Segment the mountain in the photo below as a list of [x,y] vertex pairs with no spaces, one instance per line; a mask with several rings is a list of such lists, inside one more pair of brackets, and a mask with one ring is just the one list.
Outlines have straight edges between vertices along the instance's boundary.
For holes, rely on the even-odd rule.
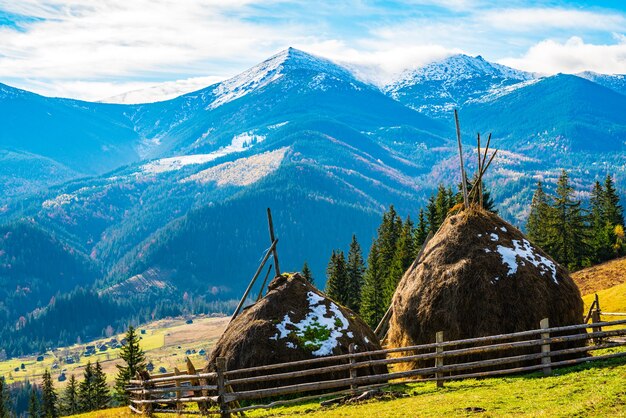
[[473,57],[462,54],[458,54],[422,67],[404,71],[398,78],[387,85],[383,89],[388,95],[414,109],[431,116],[439,116],[450,112],[453,108],[463,106],[466,102],[480,98],[487,94],[495,94],[500,90],[509,88],[523,82],[530,83],[535,79],[535,75],[508,67],[486,61],[480,56]]
[[579,77],[586,79],[595,83],[611,89],[621,94],[626,95],[626,75],[613,75],[601,74],[589,71],[576,74]]
[[601,153],[626,152],[626,116],[621,110],[626,104],[626,97],[597,84],[573,75],[560,74],[539,80],[533,84],[493,98],[487,98],[464,107],[463,114],[464,120],[479,132],[492,132],[503,146],[525,152],[529,155],[538,156],[561,151],[570,154],[581,155],[582,152]]
[[66,99],[49,98],[0,84],[0,161],[1,195],[7,196],[39,190],[44,187],[86,175],[100,174],[140,159],[137,150],[140,139],[129,120],[123,114],[125,108],[115,105],[103,105]]
[[[290,48],[234,77],[170,100],[133,105],[117,105],[46,98],[6,87],[2,104],[19,104],[16,121],[6,112],[0,117],[12,134],[0,137],[0,175],[18,189],[0,195],[0,224],[6,224],[5,236],[20,224],[37,231],[0,248],[12,256],[1,260],[20,260],[31,269],[2,282],[0,304],[10,304],[5,323],[14,324],[23,316],[27,322],[19,331],[9,325],[0,338],[13,340],[12,354],[34,349],[32,335],[56,325],[64,327],[62,341],[71,342],[103,328],[177,313],[229,311],[252,275],[269,242],[265,209],[272,208],[282,270],[295,271],[307,260],[319,287],[324,287],[326,262],[333,249],[344,250],[355,233],[366,253],[383,211],[393,203],[400,215],[414,218],[440,183],[453,186],[460,181],[454,124],[442,110],[459,105],[468,171],[475,170],[475,132],[493,132],[492,148],[499,151],[486,180],[502,215],[522,228],[537,179],[544,181],[549,191],[562,168],[568,169],[577,188],[611,172],[622,195],[626,178],[625,119],[620,113],[626,96],[581,77],[561,75],[541,78],[476,58],[459,55],[405,74],[403,79],[384,90],[361,81],[345,68],[323,58]],[[97,326],[56,324],[74,306],[99,306]],[[47,285],[24,305],[15,302],[16,282],[28,284],[32,277]],[[62,260],[63,266],[46,262],[49,257]],[[76,146],[65,146],[65,131]],[[111,153],[101,152],[103,146],[112,147]],[[48,333],[45,343],[56,344]],[[71,315],[89,315],[74,310]]]
[[[119,106],[139,139],[138,155],[154,158],[132,162],[104,174],[76,179],[18,200],[10,200],[0,215],[5,221],[26,217],[83,254],[103,271],[92,286],[103,297],[143,306],[178,305],[186,293],[203,306],[238,297],[257,267],[258,260],[268,244],[265,208],[272,207],[283,270],[299,270],[306,259],[323,287],[326,259],[333,249],[343,247],[355,232],[367,248],[384,209],[395,203],[402,214],[415,213],[433,186],[416,180],[429,172],[434,161],[449,148],[449,128],[400,104],[374,87],[358,81],[345,67],[291,48],[231,79],[169,101],[131,106]],[[98,104],[93,106],[95,114],[110,106]]]

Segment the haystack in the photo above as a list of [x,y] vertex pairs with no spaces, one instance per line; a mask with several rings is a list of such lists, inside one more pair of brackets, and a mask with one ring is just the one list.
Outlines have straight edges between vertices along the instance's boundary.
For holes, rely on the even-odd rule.
[[[381,346],[373,331],[352,311],[334,302],[307,282],[301,275],[297,274],[277,276],[269,285],[267,295],[245,310],[233,320],[215,346],[210,357],[209,369],[213,366],[217,357],[226,357],[229,370],[318,358],[331,355],[348,354],[350,344],[354,343],[357,352],[380,350]],[[290,384],[349,377],[349,373],[345,372],[274,382],[268,384],[250,385],[235,390],[246,390]],[[387,373],[386,367],[359,369],[359,375]],[[314,367],[320,367],[339,363],[327,362]],[[290,368],[281,368],[278,372],[287,372]]]
[[[399,284],[392,301],[392,314],[389,326],[388,341],[391,348],[435,342],[436,332],[443,331],[446,341],[538,329],[541,318],[549,318],[551,327],[580,324],[583,316],[583,302],[578,289],[566,270],[530,241],[517,229],[494,214],[477,207],[472,207],[446,219],[441,228],[427,244],[420,261],[406,272]],[[527,351],[485,354],[457,360],[471,361],[538,351],[538,347]],[[421,367],[431,365],[428,363],[409,364],[408,367]],[[554,344],[553,351],[567,346]]]

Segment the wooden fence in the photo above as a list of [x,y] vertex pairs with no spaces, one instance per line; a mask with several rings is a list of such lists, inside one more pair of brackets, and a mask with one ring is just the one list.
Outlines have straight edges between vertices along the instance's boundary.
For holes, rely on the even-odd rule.
[[[130,382],[128,389],[131,399],[130,409],[137,414],[150,414],[154,412],[229,416],[253,409],[266,409],[271,407],[331,396],[360,393],[389,383],[410,379],[436,382],[439,387],[446,381],[542,370],[548,376],[552,368],[605,359],[626,356],[626,350],[590,356],[571,357],[597,350],[626,345],[626,340],[611,340],[626,335],[626,319],[604,322],[550,328],[547,319],[543,319],[538,329],[506,334],[451,341],[445,341],[443,332],[438,333],[435,343],[365,352],[359,352],[352,346],[348,354],[227,371],[225,358],[218,358],[213,373],[197,373],[189,360],[187,371],[149,376],[146,372]],[[357,371],[366,368],[370,371],[403,363],[412,363],[430,361],[434,365],[401,371],[390,368],[388,373],[359,375]],[[477,361],[460,362],[459,356],[490,353],[493,358]],[[573,348],[551,349],[556,343],[585,342]],[[510,350],[529,349],[530,354],[512,355]],[[199,409],[186,409],[186,404],[196,403]],[[330,374],[342,373],[339,378],[329,379]],[[266,388],[249,389],[250,385],[260,385]],[[284,383],[297,378],[300,382]],[[613,327],[603,332],[604,327]],[[584,332],[590,327],[592,332]]]

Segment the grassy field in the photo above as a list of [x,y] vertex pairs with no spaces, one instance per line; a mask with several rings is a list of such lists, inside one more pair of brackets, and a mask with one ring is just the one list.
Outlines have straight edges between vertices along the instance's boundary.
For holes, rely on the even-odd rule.
[[[444,388],[437,389],[434,383],[412,383],[391,388],[411,396],[393,400],[373,400],[358,404],[329,407],[321,407],[317,401],[290,407],[281,407],[266,411],[258,411],[247,413],[251,417],[278,416],[282,417],[339,418],[359,418],[368,417],[389,418],[414,417],[463,417],[477,415],[484,417],[516,416],[521,417],[626,417],[626,360],[623,358],[556,370],[552,376],[544,377],[539,373],[508,377],[448,382]],[[133,416],[124,407],[77,416],[83,418],[104,418]]]
[[[187,355],[198,368],[204,367],[206,360],[206,355],[202,356],[198,352],[203,349],[208,353],[210,349],[220,336],[227,323],[228,318],[196,317],[192,324],[186,324],[184,319],[170,319],[157,321],[140,327],[141,346],[146,353],[147,360],[152,362],[155,366],[155,371],[162,367],[170,371],[176,366],[183,367]],[[72,373],[80,380],[87,362],[100,361],[107,376],[112,383],[117,370],[115,366],[119,363],[119,349],[111,349],[86,357],[81,355],[85,350],[85,346],[94,345],[111,339],[108,338],[62,348],[45,353],[43,361],[36,361],[37,356],[18,358],[0,362],[0,376],[4,376],[8,383],[26,380],[33,382],[39,382],[46,368],[50,370],[58,388],[62,388],[67,382],[59,382],[58,377],[63,372],[68,378]],[[68,364],[63,360],[71,354],[79,359],[75,364]],[[186,350],[195,350],[195,354],[186,355]],[[124,335],[111,336],[120,340]],[[58,368],[53,368],[54,364],[58,364]],[[24,370],[20,368],[24,363]]]
[[573,280],[575,281],[581,291],[582,295],[592,294],[599,291],[613,287],[626,282],[626,257],[615,260],[612,260],[598,265],[575,272],[572,275]]

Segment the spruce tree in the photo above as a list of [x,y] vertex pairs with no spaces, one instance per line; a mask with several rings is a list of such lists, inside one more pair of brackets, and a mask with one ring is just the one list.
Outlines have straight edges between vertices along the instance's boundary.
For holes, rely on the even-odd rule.
[[391,205],[388,212],[383,215],[383,219],[378,231],[378,248],[380,256],[380,266],[384,277],[388,276],[395,253],[397,244],[402,228],[402,220],[397,214],[393,205]]
[[438,216],[437,214],[436,197],[433,195],[431,195],[428,200],[426,212],[426,216],[428,225],[428,231],[435,233],[439,227],[437,220]]
[[329,297],[342,305],[347,306],[350,298],[350,291],[348,285],[348,281],[345,257],[343,251],[333,251],[327,270],[327,275],[326,292]]
[[109,389],[107,385],[105,373],[103,371],[99,361],[97,361],[94,369],[93,384],[93,398],[94,409],[103,409],[108,407],[111,400]]
[[353,235],[349,250],[346,269],[347,281],[346,291],[348,292],[347,298],[345,306],[346,306],[356,312],[359,312],[360,306],[361,289],[363,284],[363,278],[365,267],[361,248],[357,240],[356,235]]
[[59,416],[57,406],[58,401],[57,396],[52,380],[51,376],[48,370],[46,369],[43,375],[42,391],[41,414],[42,418],[56,418]]
[[407,269],[415,259],[416,247],[413,236],[413,224],[409,216],[404,223],[398,240],[396,249],[389,274],[386,278],[384,285],[384,293],[383,295],[385,307],[388,307],[391,302],[392,297],[400,280]]
[[420,209],[418,217],[418,221],[417,226],[415,230],[415,235],[416,253],[424,243],[428,235],[428,226],[426,222],[425,214],[423,209]]
[[615,188],[614,183],[610,175],[607,175],[604,186],[604,210],[607,222],[614,226],[620,225],[624,226],[624,219],[622,206],[620,204],[620,200]]
[[78,396],[78,384],[76,379],[74,375],[71,375],[69,379],[61,400],[61,410],[64,415],[74,415],[80,412],[80,408]]
[[2,376],[0,379],[0,418],[9,418],[10,414],[9,407],[9,401],[8,403],[9,396],[8,389],[6,386],[4,377]]
[[449,194],[449,190],[444,187],[443,184],[439,184],[435,200],[436,214],[437,214],[435,219],[437,230],[445,220],[450,209],[454,204],[453,199],[450,198]]
[[361,292],[361,299],[360,314],[364,321],[373,328],[376,327],[386,312],[386,308],[383,297],[384,279],[380,262],[380,255],[377,240],[372,243],[368,257],[367,266],[364,276],[364,283]]
[[548,243],[547,241],[548,252],[560,263],[573,270],[583,265],[585,258],[588,254],[587,246],[589,238],[589,231],[585,215],[582,210],[580,201],[574,199],[574,188],[570,185],[567,171],[563,170],[557,182],[556,195],[554,198],[554,209],[551,214],[550,225],[548,232]]
[[40,413],[40,406],[39,399],[35,386],[33,385],[30,396],[29,401],[28,412],[28,416],[31,418],[38,418],[41,416]]
[[83,381],[79,385],[78,394],[80,409],[81,412],[87,412],[95,410],[94,395],[94,372],[93,367],[90,361],[86,365],[84,372]]
[[603,187],[597,180],[593,187],[590,198],[590,222],[592,239],[593,255],[593,261],[597,263],[610,259],[613,254],[613,229],[608,220],[606,214],[606,195]]
[[530,212],[526,226],[528,237],[537,245],[542,248],[546,246],[548,238],[548,231],[550,219],[550,213],[551,209],[548,197],[544,190],[541,182],[539,181],[536,189],[533,195]]
[[310,269],[307,262],[305,261],[303,265],[302,270],[301,272],[304,279],[309,283],[313,285],[314,285],[314,281],[311,270]]
[[145,355],[139,344],[139,337],[135,331],[134,327],[130,326],[127,331],[125,337],[127,343],[120,349],[120,357],[125,363],[117,365],[118,371],[115,381],[115,398],[118,403],[125,405],[129,404],[129,398],[126,389],[131,379],[135,377],[136,373],[145,370],[146,363],[145,360]]

